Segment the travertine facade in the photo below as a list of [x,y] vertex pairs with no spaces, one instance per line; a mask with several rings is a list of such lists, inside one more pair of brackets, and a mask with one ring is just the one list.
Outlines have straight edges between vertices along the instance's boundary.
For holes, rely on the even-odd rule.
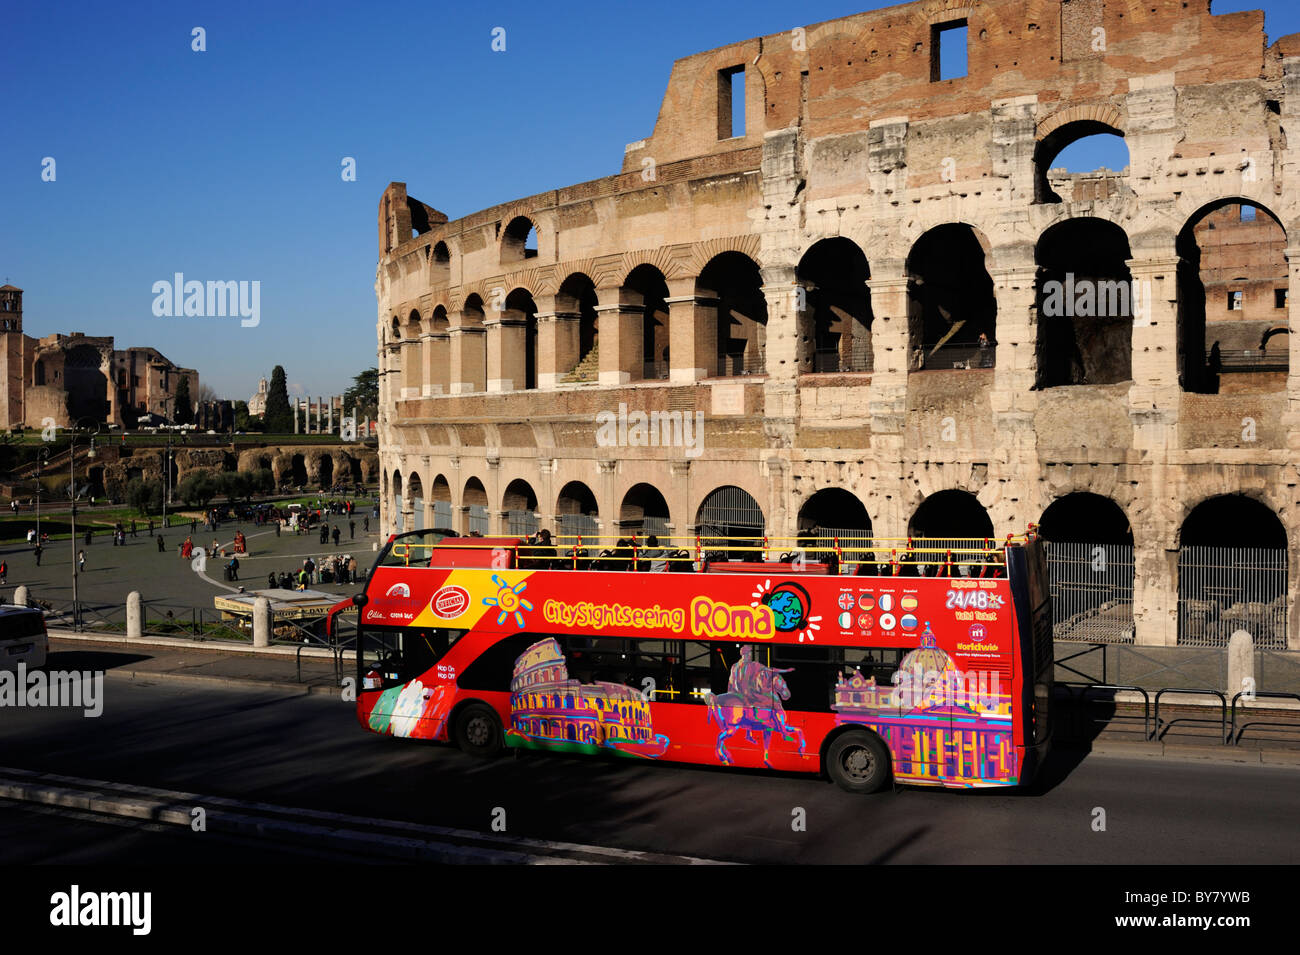
[[[1300,362],[1283,327],[1241,346],[1289,355],[1251,380],[1213,368],[1206,355],[1236,276],[1206,265],[1219,251],[1205,223],[1246,203],[1276,232],[1234,263],[1258,268],[1241,289],[1270,306],[1260,321],[1287,326],[1300,281],[1296,155],[1286,135],[1300,112],[1300,34],[1268,44],[1260,11],[1212,16],[1205,1],[925,0],[738,43],[676,61],[653,134],[627,147],[621,174],[498,205],[454,221],[390,184],[380,201],[377,281],[384,528],[414,521],[433,526],[440,501],[462,532],[470,528],[469,506],[486,508],[490,531],[505,530],[508,511],[534,510],[545,527],[573,509],[595,511],[607,535],[661,507],[674,534],[693,534],[702,504],[717,487],[740,487],[761,507],[767,535],[792,535],[814,515],[822,525],[851,526],[860,505],[878,536],[944,531],[916,513],[938,491],[972,494],[999,534],[1021,530],[1064,496],[1085,491],[1113,501],[1130,522],[1136,558],[1134,617],[1139,644],[1177,642],[1177,552],[1192,509],[1218,495],[1243,495],[1264,504],[1284,529],[1291,567],[1297,555]],[[678,448],[601,446],[597,415],[627,408],[704,413],[702,454]],[[1129,167],[1086,184],[1049,175],[1054,159],[1071,141],[1102,131],[1123,136]],[[1047,304],[1053,281],[1133,291],[1104,310],[1060,316]],[[966,27],[967,75],[940,80],[939,32]],[[732,73],[745,73],[744,135],[730,136]],[[1300,649],[1294,585],[1290,585],[1288,644]],[[844,490],[831,510],[809,507],[815,492]],[[971,521],[954,518],[947,533],[970,532]]]

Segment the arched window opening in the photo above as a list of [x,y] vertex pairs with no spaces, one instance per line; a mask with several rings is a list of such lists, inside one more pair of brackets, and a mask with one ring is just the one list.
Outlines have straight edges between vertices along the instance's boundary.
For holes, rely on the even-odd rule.
[[986,268],[984,244],[973,228],[963,223],[948,223],[929,230],[914,243],[907,260],[909,304],[909,370],[994,368],[996,349],[996,301],[991,277]]
[[1285,338],[1268,345],[1279,328],[1285,329],[1288,312],[1287,295],[1289,275],[1284,252],[1287,240],[1284,228],[1269,210],[1235,199],[1225,199],[1205,207],[1190,218],[1178,235],[1178,326],[1180,381],[1185,391],[1206,394],[1231,393],[1259,393],[1285,390],[1289,356]]
[[1063,221],[1045,231],[1036,245],[1036,260],[1039,267],[1037,287],[1037,388],[1071,385],[1120,383],[1131,379],[1132,325],[1137,295],[1127,263],[1131,256],[1127,235],[1120,227],[1099,218],[1080,218]]
[[[811,341],[811,362],[804,358],[799,369],[816,373],[837,372],[870,372],[873,367],[871,298],[866,282],[870,275],[868,263],[861,249],[851,240],[838,237],[819,241],[804,254],[797,271],[797,282],[803,293],[797,318],[801,344]],[[806,346],[800,350],[807,354]]]

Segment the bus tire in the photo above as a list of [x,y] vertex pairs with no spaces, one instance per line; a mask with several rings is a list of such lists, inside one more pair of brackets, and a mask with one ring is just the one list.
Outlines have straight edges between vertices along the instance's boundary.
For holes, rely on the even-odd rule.
[[826,769],[829,776],[840,788],[852,793],[865,794],[876,792],[886,784],[890,774],[889,752],[877,735],[864,730],[851,730],[836,737],[827,748]]
[[455,721],[454,736],[457,746],[467,754],[480,757],[490,757],[499,753],[503,744],[503,735],[500,721],[494,709],[484,703],[474,703],[466,706],[458,713]]

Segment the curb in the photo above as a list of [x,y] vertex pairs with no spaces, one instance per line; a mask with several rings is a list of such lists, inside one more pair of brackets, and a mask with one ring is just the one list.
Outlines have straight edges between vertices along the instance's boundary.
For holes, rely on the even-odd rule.
[[218,686],[265,690],[303,696],[315,694],[333,695],[342,688],[331,684],[299,683],[284,681],[261,680],[246,678],[177,673],[165,671],[132,670],[118,668],[105,671],[105,676],[121,680],[148,682],[176,682],[197,685]]
[[[48,632],[50,640],[64,640],[78,642],[118,644],[136,647],[154,647],[187,649],[202,652],[229,652],[257,654],[261,655],[294,657],[299,651],[297,646],[275,645],[263,648],[254,647],[249,643],[210,640],[200,641],[184,638],[162,637],[143,637],[137,638],[114,634],[90,634],[51,628]],[[325,648],[307,647],[301,651],[303,657],[332,659],[333,653]],[[353,657],[353,651],[344,651],[343,656],[345,660]]]

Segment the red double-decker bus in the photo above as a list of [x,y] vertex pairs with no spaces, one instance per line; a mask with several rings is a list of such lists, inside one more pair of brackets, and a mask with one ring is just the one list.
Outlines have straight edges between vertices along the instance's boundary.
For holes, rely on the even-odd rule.
[[609,548],[597,541],[460,538],[418,530],[389,539],[361,594],[333,608],[332,629],[343,609],[356,605],[357,719],[372,733],[452,742],[468,753],[487,757],[510,747],[826,774],[846,791],[871,792],[890,782],[963,788],[1023,785],[1046,751],[1052,674],[1051,616],[1044,556],[1034,536],[995,542],[839,541],[819,554],[767,559],[779,541],[706,543],[693,538],[686,550],[649,552],[634,539]]

